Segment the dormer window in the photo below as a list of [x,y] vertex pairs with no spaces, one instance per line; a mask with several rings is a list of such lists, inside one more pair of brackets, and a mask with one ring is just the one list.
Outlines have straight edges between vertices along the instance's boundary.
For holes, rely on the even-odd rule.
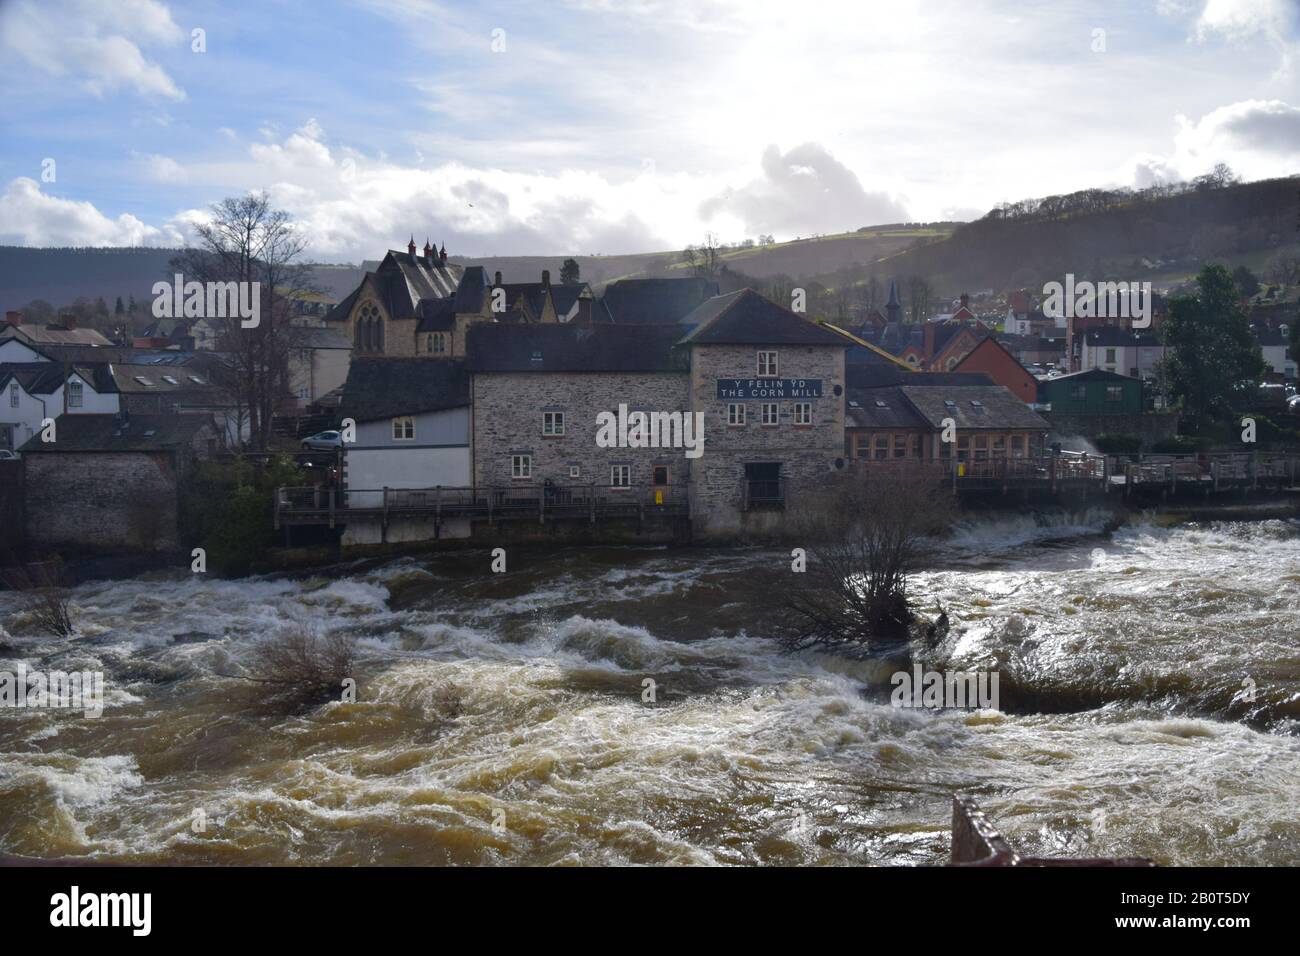
[[70,381],[68,384],[68,401],[69,407],[82,407],[83,403],[83,384],[78,381]]
[[778,353],[774,350],[759,350],[757,353],[757,373],[758,377],[778,377]]

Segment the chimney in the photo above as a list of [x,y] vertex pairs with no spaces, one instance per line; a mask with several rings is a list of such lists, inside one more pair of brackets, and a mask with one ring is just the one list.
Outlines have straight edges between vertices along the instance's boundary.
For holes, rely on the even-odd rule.
[[966,293],[962,293],[960,296],[960,304],[962,308],[969,308],[969,295]]
[[447,253],[444,244],[441,248],[439,255],[439,259],[441,264],[445,265],[447,258]]
[[494,286],[499,287],[503,285],[502,278],[502,274],[500,270],[495,271]]
[[426,236],[426,242],[423,248],[423,254],[427,264],[432,266],[433,262],[433,255],[434,251]]
[[935,327],[936,323],[929,321],[925,321],[923,325],[923,359],[927,364],[934,357],[935,347]]
[[541,282],[543,286],[550,287],[550,275],[549,270],[543,270]]
[[5,323],[11,326],[16,327],[21,326],[22,322],[22,315],[21,311],[11,310],[5,312]]
[[416,257],[417,248],[412,235],[408,245],[408,254],[412,260]]
[[61,316],[61,322],[64,329],[69,330],[73,330],[77,328],[78,319],[76,315],[72,313],[66,313]]

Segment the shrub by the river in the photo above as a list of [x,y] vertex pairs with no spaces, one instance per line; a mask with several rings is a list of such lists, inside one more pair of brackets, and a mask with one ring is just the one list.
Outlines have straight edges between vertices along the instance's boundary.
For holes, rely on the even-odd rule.
[[40,629],[59,637],[70,637],[74,632],[74,624],[70,610],[68,592],[65,586],[65,574],[61,560],[56,557],[45,560],[15,565],[0,573],[0,579],[9,589],[26,594],[30,599],[29,619]]
[[260,685],[258,696],[260,701],[278,710],[293,711],[311,707],[342,698],[346,679],[355,679],[354,669],[356,652],[356,639],[339,630],[325,635],[305,630],[291,630],[260,641],[253,650],[242,678]]
[[205,548],[209,570],[222,575],[233,576],[248,574],[274,543],[274,497],[276,486],[306,484],[302,474],[290,458],[280,455],[259,469],[245,461],[205,462],[187,485],[182,502],[182,531],[188,546]]

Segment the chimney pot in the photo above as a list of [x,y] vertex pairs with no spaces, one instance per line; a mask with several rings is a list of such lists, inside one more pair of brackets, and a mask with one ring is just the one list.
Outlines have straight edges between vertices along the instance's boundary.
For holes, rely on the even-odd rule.
[[416,255],[417,248],[412,235],[408,244],[408,253],[411,258],[414,258]]
[[495,273],[494,285],[498,287],[503,284],[502,279],[502,273],[499,269]]
[[447,254],[446,249],[444,244],[441,248],[439,255],[440,263],[445,264],[447,260]]
[[545,287],[550,285],[550,275],[549,270],[542,270],[542,283]]
[[64,329],[73,330],[77,328],[78,320],[76,315],[72,313],[67,313],[60,317]]
[[22,322],[22,312],[14,310],[10,310],[5,312],[5,320],[6,324],[16,327],[21,326]]
[[423,254],[425,259],[428,264],[432,265],[433,254],[434,250],[426,237],[426,242],[423,248]]

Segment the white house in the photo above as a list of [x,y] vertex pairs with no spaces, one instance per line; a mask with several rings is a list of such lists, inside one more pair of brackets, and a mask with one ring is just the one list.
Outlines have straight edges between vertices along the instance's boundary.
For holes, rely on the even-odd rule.
[[120,398],[107,363],[80,363],[67,365],[45,361],[0,364],[0,448],[17,449],[41,430],[45,419],[58,420],[63,414],[117,414],[120,410]]
[[1289,343],[1289,327],[1284,324],[1274,328],[1262,328],[1257,326],[1255,330],[1265,362],[1272,373],[1280,375],[1293,382],[1297,377],[1297,361],[1288,355]]
[[[383,507],[385,488],[390,494],[438,487],[466,488],[472,485],[470,378],[460,361],[419,358],[360,357],[351,362],[340,411],[342,418],[355,421],[355,441],[344,443],[342,485],[349,509]],[[436,534],[431,522],[416,521],[396,522],[383,529],[377,519],[365,520],[349,515],[344,544],[361,544],[432,538]],[[468,519],[450,519],[435,530],[439,537],[461,537],[469,535]]]
[[1158,364],[1164,357],[1166,348],[1154,335],[1141,333],[1113,326],[1103,326],[1083,330],[1079,370],[1101,369],[1134,378],[1150,379],[1155,378]]

